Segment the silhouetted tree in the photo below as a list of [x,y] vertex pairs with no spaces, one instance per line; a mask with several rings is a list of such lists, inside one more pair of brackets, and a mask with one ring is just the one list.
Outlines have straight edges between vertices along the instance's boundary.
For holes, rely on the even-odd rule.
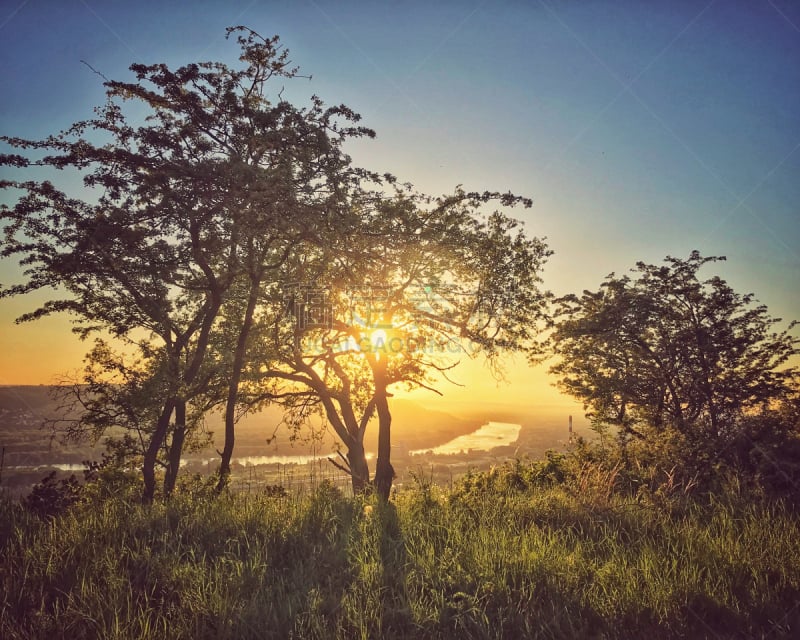
[[[156,462],[170,432],[171,440],[164,486],[166,494],[173,488],[186,431],[187,404],[201,394],[208,394],[216,373],[207,366],[210,340],[225,306],[242,306],[231,294],[234,284],[244,280],[236,292],[249,291],[233,340],[231,361],[227,363],[225,404],[233,406],[256,294],[268,270],[277,268],[303,240],[315,241],[319,230],[349,211],[338,202],[356,178],[339,146],[345,138],[374,134],[366,129],[338,124],[358,121],[358,116],[345,107],[326,108],[316,96],[308,109],[298,109],[267,88],[273,78],[293,78],[296,74],[277,38],[265,39],[243,26],[227,30],[239,34],[241,69],[214,62],[191,64],[172,70],[163,64],[131,66],[136,82],[106,81],[108,101],[94,119],[78,123],[60,134],[39,141],[3,136],[1,140],[22,153],[0,155],[0,165],[23,168],[44,167],[79,170],[87,190],[79,197],[71,197],[47,180],[2,180],[1,187],[24,192],[15,205],[0,210],[5,232],[1,257],[18,256],[27,271],[24,283],[1,288],[1,297],[51,288],[65,295],[20,318],[27,321],[55,312],[73,313],[80,336],[103,329],[132,348],[162,352],[160,396],[151,400],[160,407],[144,453],[145,502],[154,498]],[[143,124],[130,124],[120,104],[132,100],[145,108],[147,117]],[[233,412],[227,409],[223,466],[227,470],[233,447]]]
[[634,277],[609,275],[598,290],[560,298],[552,341],[559,360],[550,370],[560,378],[558,387],[584,402],[596,422],[621,426],[623,436],[642,436],[645,425],[656,433],[673,427],[694,444],[704,442],[718,451],[739,435],[747,418],[774,409],[783,403],[795,403],[799,371],[789,361],[798,355],[799,340],[790,333],[794,323],[784,332],[775,332],[776,319],[769,316],[765,305],[755,305],[753,294],[739,295],[718,275],[702,281],[697,272],[705,265],[725,258],[703,257],[696,250],[686,259],[667,257],[663,266],[637,263]]
[[[16,205],[0,210],[5,229],[1,257],[17,256],[26,269],[24,282],[0,289],[1,297],[52,288],[64,295],[21,317],[24,322],[55,312],[72,313],[81,337],[103,329],[139,358],[136,367],[101,345],[91,353],[82,389],[85,414],[73,426],[95,436],[112,426],[125,426],[141,447],[145,502],[154,499],[157,465],[164,466],[164,494],[173,491],[182,452],[203,412],[212,407],[224,407],[225,431],[218,488],[225,487],[234,446],[236,416],[262,402],[284,402],[294,419],[319,406],[346,447],[356,490],[370,483],[362,441],[371,415],[379,416],[379,448],[375,484],[385,497],[391,488],[389,386],[427,386],[429,373],[450,367],[428,349],[467,342],[495,364],[501,351],[531,349],[537,323],[544,317],[547,295],[539,290],[539,271],[549,252],[542,240],[526,238],[505,214],[481,212],[490,203],[531,205],[513,194],[463,192],[437,199],[421,195],[389,176],[354,168],[341,146],[348,139],[375,134],[354,124],[361,118],[345,106],[326,108],[316,96],[303,110],[282,99],[271,80],[297,76],[277,38],[265,39],[245,27],[236,27],[241,68],[210,61],[171,69],[163,64],[131,66],[135,82],[106,81],[108,101],[95,117],[39,142],[10,137],[0,139],[21,153],[0,155],[0,165],[77,170],[87,190],[73,198],[47,180],[3,181],[1,187],[23,192]],[[325,287],[335,313],[326,321],[297,322],[304,300],[286,298],[295,285]],[[394,354],[363,347],[378,330],[403,336],[404,347]],[[143,122],[131,122],[121,106],[134,100],[147,115]],[[381,291],[379,307],[352,292]]]
[[[254,379],[262,381],[268,397],[280,400],[300,417],[315,409],[323,413],[347,451],[346,470],[352,475],[354,491],[362,491],[370,484],[386,499],[392,487],[390,387],[434,389],[435,378],[455,366],[457,357],[484,355],[490,364],[497,364],[500,353],[533,349],[535,336],[545,320],[549,295],[539,289],[541,269],[550,252],[542,240],[527,238],[517,227],[517,223],[498,211],[485,215],[480,212],[487,203],[530,204],[528,200],[510,194],[457,192],[453,195],[435,199],[398,187],[395,193],[364,210],[361,233],[344,241],[336,262],[323,265],[307,260],[293,271],[300,281],[319,283],[294,292],[289,304],[290,317],[277,311],[263,330],[269,336],[277,355],[274,366],[255,372]],[[378,454],[372,482],[364,449],[364,436],[374,415],[378,423]]]

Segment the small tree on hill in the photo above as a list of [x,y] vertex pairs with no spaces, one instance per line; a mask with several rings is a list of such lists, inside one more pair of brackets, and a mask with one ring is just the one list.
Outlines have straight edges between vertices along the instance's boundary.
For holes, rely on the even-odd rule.
[[790,333],[794,323],[781,333],[774,330],[778,320],[768,315],[766,306],[754,304],[753,294],[739,295],[718,275],[702,281],[697,274],[703,266],[725,258],[703,257],[696,250],[686,259],[667,257],[663,266],[638,263],[633,271],[637,277],[609,275],[598,290],[559,299],[552,341],[559,361],[550,371],[560,377],[558,387],[583,401],[595,422],[620,426],[623,441],[631,437],[646,438],[673,428],[695,449],[714,454],[724,451],[756,416],[796,403],[799,371],[790,362],[799,355],[799,340]]

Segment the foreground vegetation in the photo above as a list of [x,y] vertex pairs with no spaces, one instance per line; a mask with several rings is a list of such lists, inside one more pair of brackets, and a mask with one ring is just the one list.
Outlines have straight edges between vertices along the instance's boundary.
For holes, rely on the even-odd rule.
[[90,482],[69,506],[44,500],[58,515],[46,516],[41,503],[0,501],[0,544],[4,561],[0,567],[0,637],[141,638],[449,638],[794,637],[800,627],[800,515],[783,500],[758,499],[734,481],[712,495],[663,482],[653,491],[621,492],[618,470],[590,465],[564,475],[564,458],[551,455],[547,461],[533,464],[517,462],[488,473],[470,474],[448,491],[421,480],[386,503],[370,498],[351,498],[326,485],[304,495],[288,495],[278,489],[259,495],[217,495],[199,481],[183,487],[170,500],[141,507],[138,487],[109,480]]

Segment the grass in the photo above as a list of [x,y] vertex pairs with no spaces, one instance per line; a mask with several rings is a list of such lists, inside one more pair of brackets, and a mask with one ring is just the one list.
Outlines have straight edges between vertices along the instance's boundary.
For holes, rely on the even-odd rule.
[[12,500],[0,500],[0,637],[7,638],[553,638],[789,638],[800,631],[800,517],[779,502],[749,501],[732,491],[709,501],[686,500],[669,508],[563,484],[515,486],[511,471],[499,482],[485,483],[486,474],[470,477],[450,491],[422,481],[384,505],[366,498],[346,498],[328,485],[301,496],[234,495],[215,499],[187,490],[166,503],[144,507],[120,497],[78,504],[51,520],[38,519]]

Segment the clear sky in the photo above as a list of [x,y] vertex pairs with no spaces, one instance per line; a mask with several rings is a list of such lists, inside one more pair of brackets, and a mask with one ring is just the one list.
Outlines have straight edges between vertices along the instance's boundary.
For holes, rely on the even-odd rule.
[[[667,255],[687,256],[692,249],[729,258],[714,268],[739,292],[752,292],[780,318],[800,320],[800,9],[800,4],[783,0],[661,2],[541,1],[363,2],[235,0],[230,2],[126,2],[110,0],[0,1],[0,132],[38,138],[91,115],[91,108],[103,102],[102,80],[79,61],[84,60],[110,78],[126,79],[130,62],[181,64],[201,60],[235,61],[236,44],[224,40],[224,27],[243,23],[265,35],[279,34],[296,64],[314,79],[296,81],[286,89],[293,102],[304,103],[313,92],[329,103],[344,103],[361,113],[379,137],[350,147],[356,162],[371,169],[388,170],[429,193],[451,192],[458,183],[470,190],[509,190],[534,198],[534,208],[517,212],[531,235],[546,236],[554,253],[544,274],[546,286],[558,294],[596,288],[609,272],[624,272],[638,260],[657,262]],[[37,299],[0,300],[0,384],[52,382],[59,374],[78,367],[86,347],[69,334],[66,320],[53,318],[18,328],[12,318],[36,305]],[[542,370],[530,370],[521,359],[509,365],[509,385],[497,387],[487,372],[469,366],[460,376],[466,387],[445,389],[449,399],[496,400],[524,405],[561,403]],[[0,263],[0,282],[7,283],[19,276],[16,267]]]

